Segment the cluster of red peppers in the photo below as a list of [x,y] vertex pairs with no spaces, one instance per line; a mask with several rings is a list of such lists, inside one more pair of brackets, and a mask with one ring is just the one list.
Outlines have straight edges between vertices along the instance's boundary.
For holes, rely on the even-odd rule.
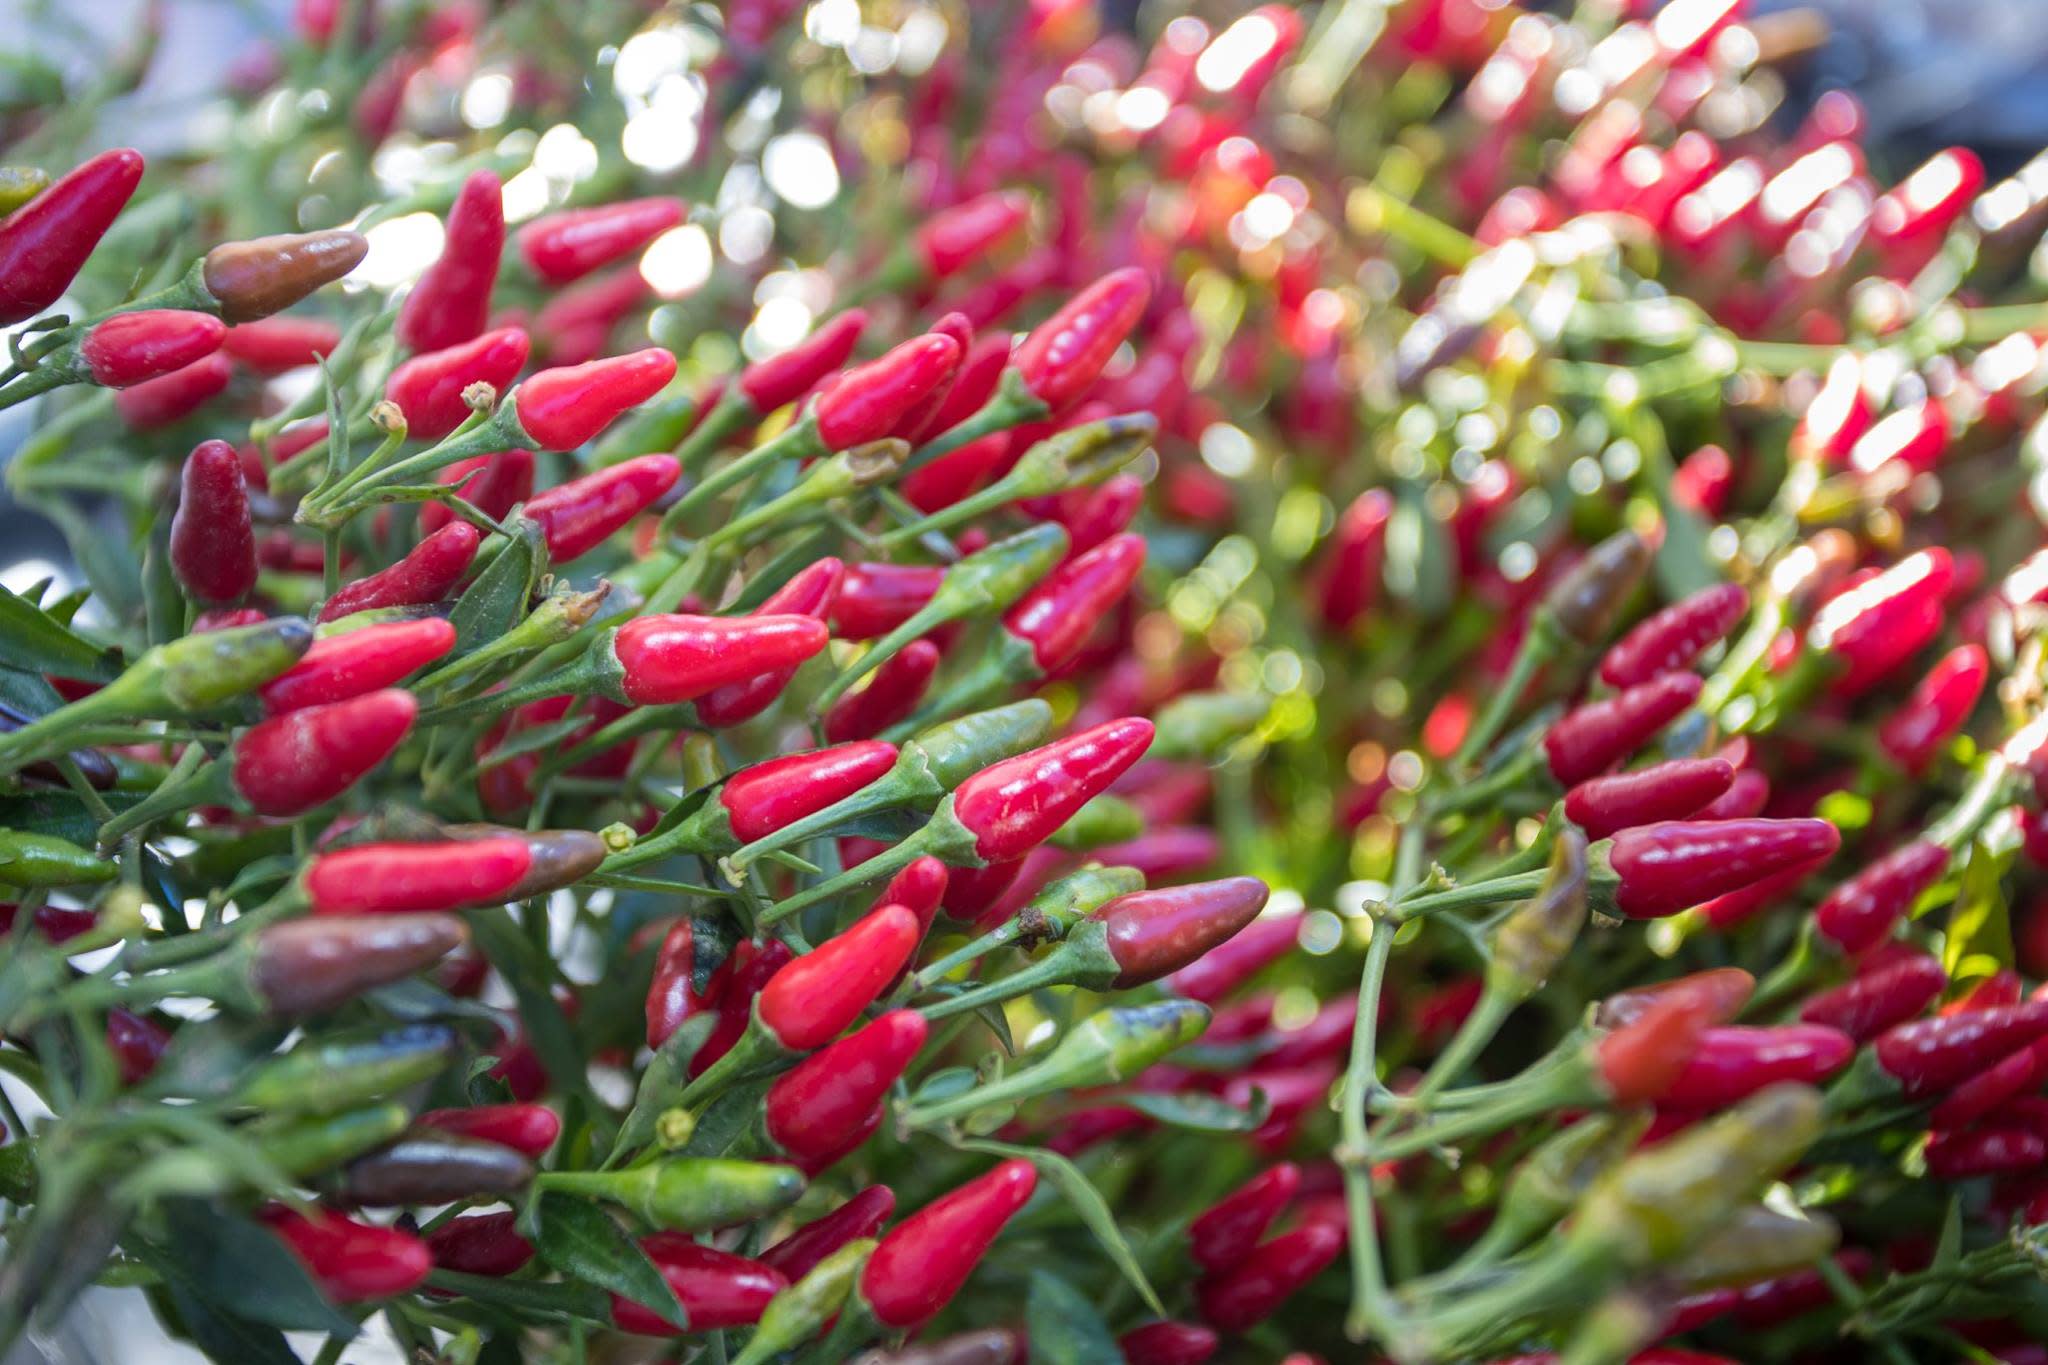
[[[32,415],[6,490],[67,535],[75,564],[0,592],[0,1346],[140,1290],[167,1332],[217,1360],[341,1360],[373,1332],[422,1362],[621,1358],[894,1365],[2048,1360],[2048,305],[2048,185],[2037,162],[1996,183],[1966,148],[1886,170],[1853,99],[1829,94],[1795,127],[1772,116],[1806,31],[1728,0],[1529,7],[1492,0],[1368,0],[1122,11],[1086,2],[629,6],[296,0],[290,37],[226,71],[236,131],[199,167],[80,150],[77,111],[22,110],[0,179],[0,404]],[[121,100],[149,65],[149,34],[75,109]]]

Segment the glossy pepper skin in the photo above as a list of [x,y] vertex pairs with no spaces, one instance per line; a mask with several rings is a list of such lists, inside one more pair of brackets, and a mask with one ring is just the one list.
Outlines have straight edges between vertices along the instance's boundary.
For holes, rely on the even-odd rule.
[[523,328],[503,327],[441,349],[416,355],[393,370],[384,395],[399,407],[406,420],[409,439],[434,442],[454,431],[472,413],[462,395],[473,384],[484,383],[502,396],[527,363],[531,343]]
[[304,877],[315,914],[364,914],[444,910],[508,899],[533,867],[533,855],[526,839],[510,836],[463,842],[419,844],[368,844],[317,855]]
[[1056,414],[1076,404],[1095,381],[1110,358],[1144,313],[1152,292],[1144,271],[1128,266],[1105,275],[1073,297],[1021,342],[1011,358],[1011,365],[1029,391]]
[[440,617],[375,625],[318,640],[296,664],[258,690],[265,707],[274,714],[335,702],[389,686],[446,654],[455,645],[455,627]]
[[875,1185],[862,1188],[834,1210],[803,1225],[760,1254],[759,1259],[795,1284],[821,1261],[852,1241],[874,1236],[895,1210],[896,1197],[887,1186]]
[[886,437],[906,414],[952,377],[961,360],[962,348],[955,338],[939,333],[929,333],[898,345],[878,359],[846,372],[820,394],[812,409],[819,436],[828,450],[841,450]]
[[1847,955],[1864,953],[1885,939],[1919,896],[1943,874],[1951,858],[1946,847],[1918,839],[1887,854],[1832,890],[1814,910],[1814,924],[1822,938]]
[[1220,1339],[1215,1331],[1194,1323],[1167,1320],[1145,1324],[1126,1332],[1117,1341],[1127,1365],[1199,1365],[1212,1357],[1220,1344]]
[[657,950],[653,974],[645,1004],[646,1038],[649,1048],[658,1049],[685,1021],[717,1003],[717,993],[708,980],[700,991],[696,971],[696,948],[697,928],[695,920],[687,916],[679,919],[669,928]]
[[399,1296],[418,1285],[433,1267],[430,1251],[422,1240],[398,1229],[359,1223],[323,1209],[310,1218],[279,1207],[266,1210],[263,1220],[307,1270],[324,1294],[339,1304]]
[[194,363],[220,349],[228,329],[210,314],[175,310],[144,310],[118,314],[94,326],[79,344],[79,353],[94,383],[107,388],[124,389]]
[[1197,1216],[1187,1228],[1189,1255],[1204,1271],[1220,1271],[1243,1261],[1256,1247],[1264,1233],[1295,1196],[1301,1184],[1301,1169],[1290,1162],[1280,1162],[1261,1172]]
[[1672,914],[1799,865],[1815,865],[1833,855],[1841,842],[1837,829],[1826,821],[1813,819],[1776,820],[1748,819],[1720,821],[1669,821],[1627,829],[1614,836],[1608,862],[1620,880],[1613,900],[1619,912],[1632,918],[1649,918]]
[[317,620],[327,622],[358,612],[393,607],[429,605],[451,596],[477,554],[482,534],[468,522],[452,521],[432,532],[399,561],[378,572],[342,586],[320,609]]
[[1670,605],[1636,625],[1607,651],[1600,664],[1600,678],[1615,688],[1628,688],[1648,682],[1665,673],[1689,667],[1704,651],[1727,636],[1748,609],[1748,593],[1735,584],[1717,584]]
[[135,431],[152,431],[172,426],[189,416],[224,391],[234,377],[233,362],[217,350],[185,366],[119,390],[114,394],[115,410],[125,425]]
[[779,1149],[812,1175],[842,1155],[850,1143],[866,1137],[868,1118],[879,1113],[890,1087],[922,1047],[928,1034],[926,1020],[914,1010],[893,1010],[858,1031],[821,1049],[775,1082],[764,1100],[766,1132]]
[[954,1297],[1010,1218],[1028,1201],[1038,1182],[1036,1169],[1029,1161],[1011,1160],[926,1205],[885,1234],[863,1271],[858,1291],[879,1322],[892,1329],[907,1330],[930,1320]]
[[928,278],[941,281],[976,263],[1018,231],[1030,216],[1030,198],[1019,190],[990,193],[935,213],[918,225],[913,234],[913,249]]
[[974,837],[974,854],[986,863],[1016,859],[1047,839],[1090,799],[1110,785],[1141,757],[1153,738],[1153,724],[1141,718],[1128,717],[1101,725],[989,766],[960,783],[953,793],[953,817]]
[[2048,1078],[2048,1043],[2037,1040],[2013,1052],[1956,1087],[1928,1115],[1929,1126],[1938,1132],[1958,1130],[1999,1113],[2016,1097],[2038,1091],[2043,1080]]
[[544,283],[556,285],[570,283],[640,248],[683,220],[686,210],[682,201],[670,198],[645,198],[550,214],[533,220],[518,233],[518,251],[531,272]]
[[1701,678],[1691,673],[1669,673],[1608,698],[1583,704],[1554,722],[1544,734],[1543,744],[1551,772],[1559,782],[1571,787],[1596,776],[1628,757],[1694,703],[1702,688]]
[[888,634],[932,600],[946,573],[942,566],[856,562],[846,566],[844,580],[829,612],[834,632],[841,640],[862,641]]
[[[699,1332],[743,1326],[757,1321],[769,1302],[788,1285],[783,1275],[759,1262],[707,1247],[681,1234],[659,1234],[643,1239],[641,1244],[681,1303],[690,1332]],[[621,1330],[648,1335],[675,1336],[679,1329],[640,1305],[615,1294],[612,1298],[613,1319]]]
[[1343,1229],[1332,1222],[1310,1223],[1261,1244],[1233,1267],[1206,1277],[1195,1285],[1195,1301],[1204,1320],[1225,1332],[1243,1332],[1265,1320],[1337,1258],[1347,1241]]
[[1682,1109],[1707,1110],[1722,1107],[1779,1081],[1816,1083],[1843,1067],[1855,1052],[1856,1042],[1847,1034],[1823,1025],[1798,1024],[1769,1028],[1729,1026],[1708,1029],[1701,1035],[1696,1050],[1659,1102]]
[[787,755],[744,769],[725,782],[717,798],[727,815],[733,836],[744,843],[762,838],[869,785],[895,765],[897,746],[881,741],[863,740],[802,754]]
[[1602,1082],[1614,1104],[1622,1106],[1659,1101],[1669,1092],[1690,1062],[1705,1032],[1715,1020],[1715,1002],[1707,994],[1672,990],[1654,1001],[1638,1016],[1621,1023],[1595,1043],[1595,1055]]
[[251,508],[240,460],[233,448],[224,441],[210,440],[195,448],[182,468],[179,506],[172,523],[169,545],[170,564],[186,592],[202,603],[221,604],[237,602],[255,588],[258,570]]
[[382,762],[408,734],[419,708],[411,693],[388,688],[332,703],[295,709],[250,727],[234,744],[232,778],[236,792],[258,813],[275,817],[294,816],[336,798]]
[[341,331],[335,324],[315,319],[273,317],[225,329],[220,347],[243,367],[262,375],[282,374],[314,363],[332,353],[341,341]]
[[1837,697],[1852,698],[1872,688],[1938,633],[1943,619],[1943,602],[1954,579],[1953,559],[1945,548],[1933,547],[1913,553],[1877,576],[1831,599],[1820,608],[1806,636],[1809,647],[1832,661],[1837,669],[1830,688]]
[[354,230],[331,229],[305,233],[280,234],[224,244],[209,251],[201,265],[202,282],[226,323],[237,324],[263,319],[291,306],[327,284],[345,277],[368,253],[368,239]]
[[465,1215],[448,1221],[423,1235],[435,1268],[498,1278],[513,1274],[531,1261],[535,1249],[516,1229],[517,1211],[507,1210],[501,1212]]
[[655,346],[629,354],[544,370],[519,385],[512,398],[520,427],[542,450],[571,451],[591,440],[626,411],[656,396],[674,378],[676,363],[673,353]]
[[2048,1002],[2028,1001],[2023,1003],[1903,1023],[1882,1034],[1872,1047],[1877,1064],[1908,1097],[1923,1096],[1954,1088],[2015,1050],[2048,1034]]
[[1145,563],[1146,543],[1140,535],[1118,535],[1092,550],[1065,561],[1005,614],[1002,625],[1010,634],[1030,645],[1033,660],[1041,671],[1050,672],[1071,661],[1100,622],[1126,594]]
[[638,705],[661,705],[693,700],[724,686],[799,664],[824,648],[829,637],[825,624],[808,616],[779,615],[726,618],[686,615],[653,615],[637,617],[620,628],[611,647],[620,672],[618,687],[622,700]]
[[741,374],[736,386],[756,415],[765,416],[804,395],[826,376],[841,366],[852,352],[866,326],[869,314],[857,308],[840,312],[792,348],[752,364]]
[[0,223],[0,326],[10,326],[36,316],[58,300],[132,195],[144,172],[144,158],[132,149],[115,149],[91,158],[48,187]]
[[1941,744],[1962,727],[1975,707],[1989,675],[1989,659],[1981,646],[1967,643],[1952,650],[1934,665],[1899,708],[1881,722],[1877,730],[1878,741],[1908,774],[1919,775],[1933,759]]
[[500,178],[495,172],[482,168],[466,178],[449,212],[442,253],[413,286],[402,305],[394,331],[399,340],[416,353],[439,351],[474,339],[485,331],[506,233]]
[[1735,771],[1721,758],[1670,760],[1641,769],[1585,780],[1566,793],[1565,815],[1592,839],[1604,838],[1624,828],[1693,815],[1722,795],[1734,781]]
[[941,656],[938,646],[927,639],[914,640],[877,668],[866,686],[843,696],[832,705],[822,722],[826,738],[833,743],[844,743],[873,736],[913,714],[938,668]]
[[1801,1021],[1837,1028],[1859,1043],[1870,1041],[1892,1027],[1917,1016],[1939,997],[1948,980],[1939,960],[1927,954],[1915,953],[1811,997],[1800,1010]]
[[465,1108],[428,1110],[414,1120],[417,1125],[505,1146],[533,1158],[543,1157],[554,1144],[561,1131],[561,1120],[555,1112],[543,1105],[526,1103],[508,1103]]
[[1112,901],[1089,916],[1104,925],[1107,947],[1119,970],[1111,989],[1123,990],[1153,981],[1181,969],[1248,925],[1265,905],[1269,893],[1266,884],[1256,877],[1236,877],[1223,880],[1135,892]]
[[667,492],[680,476],[680,466],[672,456],[656,454],[634,458],[553,487],[525,502],[524,514],[541,526],[551,563],[564,564],[597,547]]
[[923,927],[911,911],[894,905],[881,907],[801,957],[780,968],[762,990],[754,1009],[761,1023],[783,1048],[806,1053],[830,1041],[854,1021],[903,967],[922,938]]
[[[699,722],[707,727],[720,728],[739,724],[764,712],[773,704],[796,674],[793,666],[768,671],[719,687],[697,699],[695,706]],[[755,615],[792,614],[827,620],[845,577],[845,567],[839,559],[827,556],[808,565],[762,601]],[[838,737],[827,736],[836,744]]]

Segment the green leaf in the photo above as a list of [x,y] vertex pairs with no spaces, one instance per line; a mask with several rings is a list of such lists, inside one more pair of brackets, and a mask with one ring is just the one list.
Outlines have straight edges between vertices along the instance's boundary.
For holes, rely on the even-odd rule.
[[1092,1304],[1069,1283],[1045,1270],[1031,1273],[1025,1310],[1025,1320],[1029,1336],[1031,1365],[1122,1365],[1124,1356],[1103,1320]]
[[459,1293],[462,1297],[490,1307],[538,1317],[567,1317],[610,1326],[610,1303],[605,1290],[583,1283],[509,1279],[438,1270],[430,1273],[428,1284]]
[[1943,965],[1949,976],[1949,999],[1959,998],[1984,979],[2013,964],[2015,955],[2002,879],[2014,855],[2011,849],[1996,854],[1980,841],[1969,846],[1957,898],[1950,911],[1943,951]]
[[767,1090],[774,1084],[775,1077],[763,1077],[734,1086],[722,1095],[698,1117],[697,1125],[683,1151],[692,1157],[714,1157],[732,1154],[736,1145],[750,1133],[760,1119]]
[[112,620],[125,623],[132,620],[142,608],[140,564],[128,537],[95,522],[67,500],[37,497],[30,502],[37,512],[58,526],[94,593]]
[[118,676],[121,668],[118,653],[90,641],[32,602],[0,586],[0,661],[16,670],[103,682]]
[[1133,1093],[1122,1096],[1118,1102],[1170,1126],[1202,1132],[1227,1133],[1249,1132],[1258,1128],[1270,1114],[1271,1104],[1263,1090],[1255,1090],[1253,1104],[1247,1109],[1240,1109],[1215,1096],[1199,1093]]
[[170,1277],[165,1286],[186,1334],[210,1360],[243,1362],[247,1365],[301,1365],[301,1358],[291,1350],[280,1330],[221,1311],[177,1279]]
[[1049,1150],[1021,1147],[984,1139],[961,1139],[957,1144],[960,1148],[1031,1161],[1043,1177],[1065,1198],[1148,1307],[1158,1316],[1165,1316],[1164,1308],[1137,1260],[1116,1219],[1101,1195],[1073,1162]]
[[555,1192],[542,1192],[537,1202],[536,1251],[547,1264],[572,1279],[603,1288],[640,1304],[679,1327],[687,1327],[684,1312],[672,1289],[648,1256],[605,1211],[593,1202]]
[[615,1145],[617,1150],[630,1150],[645,1144],[652,1136],[660,1114],[672,1105],[687,1083],[689,1064],[717,1024],[718,1015],[705,1011],[685,1020],[655,1052],[640,1080],[633,1105],[622,1124]]
[[23,671],[0,665],[0,702],[11,707],[24,716],[32,719],[53,711],[64,705],[63,699],[41,674]]
[[526,1035],[551,1078],[559,1085],[577,1094],[588,1091],[587,1061],[552,991],[552,964],[514,922],[508,910],[480,910],[467,917],[477,944],[513,991]]
[[515,535],[455,603],[448,619],[457,631],[457,641],[450,658],[459,658],[498,638],[524,617],[546,563],[543,539],[538,525],[524,518],[516,518],[506,526]]
[[142,561],[142,601],[147,639],[151,645],[160,644],[184,634],[186,604],[182,589],[171,566],[169,552],[169,519],[161,518],[150,528]]
[[[174,1199],[163,1204],[164,1241],[152,1247],[157,1261],[176,1260],[183,1283],[205,1301],[243,1318],[275,1328],[352,1336],[356,1325],[329,1304],[295,1256],[285,1253],[277,1237],[259,1224],[197,1199]],[[203,1255],[190,1254],[193,1248],[205,1248]]]

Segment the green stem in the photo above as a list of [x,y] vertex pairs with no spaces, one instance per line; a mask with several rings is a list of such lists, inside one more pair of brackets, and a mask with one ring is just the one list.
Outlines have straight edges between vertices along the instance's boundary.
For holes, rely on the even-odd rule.
[[1345,1332],[1355,1342],[1391,1318],[1373,1203],[1373,1155],[1366,1119],[1367,1093],[1375,1083],[1378,1007],[1397,930],[1391,922],[1376,920],[1362,971],[1352,1046],[1343,1083],[1339,1149],[1334,1154],[1342,1171],[1348,1216],[1352,1291]]
[[1545,874],[1541,871],[1530,871],[1409,898],[1399,899],[1389,908],[1389,915],[1399,923],[1432,913],[1524,899],[1540,890]]
[[1047,986],[1066,984],[1071,964],[1060,960],[1056,952],[1009,976],[971,989],[920,1010],[929,1024],[991,1004],[999,1004]]

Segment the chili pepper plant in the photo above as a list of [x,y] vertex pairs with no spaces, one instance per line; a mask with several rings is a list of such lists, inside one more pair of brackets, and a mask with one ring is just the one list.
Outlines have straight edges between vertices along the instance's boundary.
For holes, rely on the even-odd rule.
[[188,150],[150,156],[92,141],[150,70],[161,6],[81,85],[24,48],[0,118],[0,409],[20,409],[8,496],[65,533],[73,565],[0,594],[0,1350],[137,1293],[165,1332],[219,1361],[286,1360],[840,1362],[2040,1361],[2048,1329],[2048,352],[2048,175],[2038,161],[1998,180],[1964,147],[1899,165],[1844,94],[1783,107],[1810,28],[1727,1],[1324,0],[1319,6],[840,0],[724,4],[295,0],[287,29],[220,64],[218,113]]

